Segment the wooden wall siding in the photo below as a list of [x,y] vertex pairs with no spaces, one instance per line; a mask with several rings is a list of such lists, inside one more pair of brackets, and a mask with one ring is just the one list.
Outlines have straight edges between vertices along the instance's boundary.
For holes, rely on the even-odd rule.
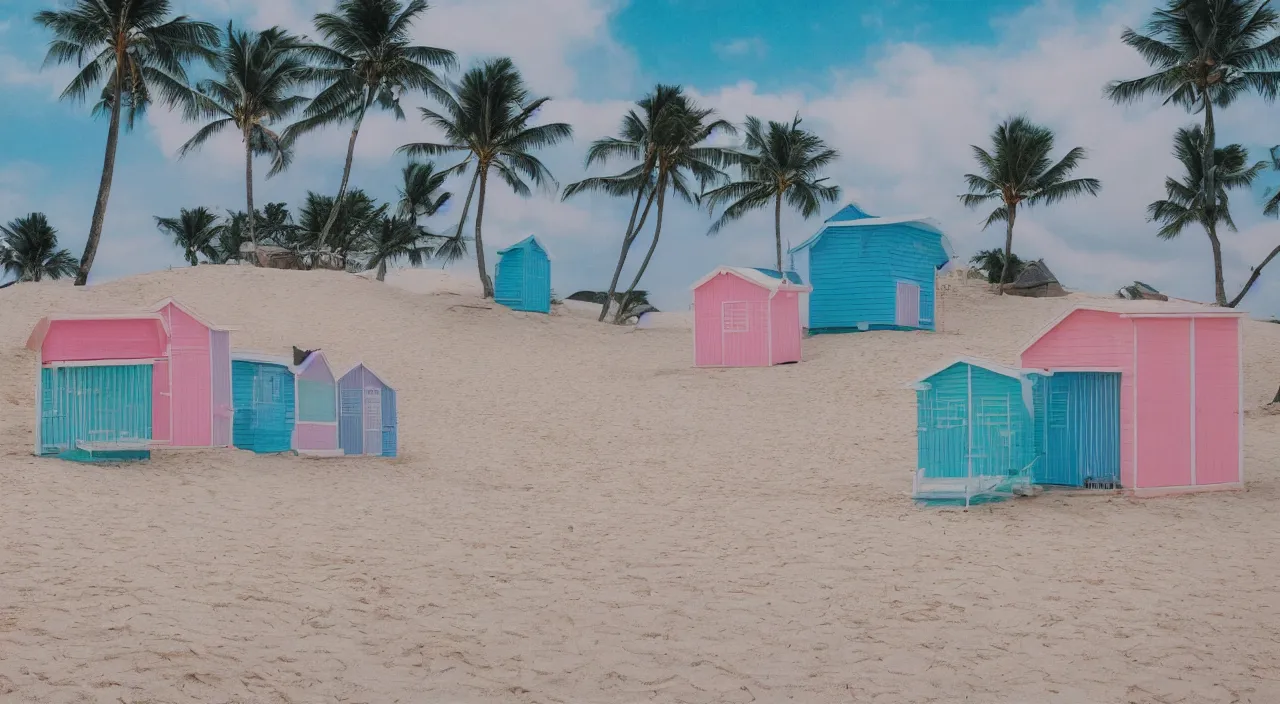
[[897,328],[897,285],[899,281],[913,283],[920,287],[918,315],[919,328],[932,329],[934,325],[934,284],[938,263],[946,259],[939,236],[904,225],[888,225],[879,227],[832,228],[810,248],[808,262],[810,280],[813,290],[809,297],[809,328],[815,330],[853,330],[862,322],[873,328]]
[[234,405],[232,395],[232,378],[230,348],[230,333],[226,331],[210,330],[211,341],[210,358],[211,362],[213,426],[212,443],[213,447],[230,447],[232,442]]
[[233,438],[236,447],[260,453],[277,453],[290,451],[295,421],[295,395],[293,375],[286,366],[239,360],[232,360],[233,394],[235,409]]
[[1191,352],[1190,319],[1140,319],[1135,321],[1137,332],[1137,382],[1138,386],[1137,415],[1138,473],[1136,487],[1190,486],[1192,482]]
[[551,296],[550,261],[544,249],[532,237],[499,252],[499,259],[495,269],[495,301],[514,310],[549,313]]
[[1239,321],[1234,319],[1197,318],[1194,323],[1195,337],[1195,453],[1196,484],[1201,485],[1241,482],[1240,461],[1240,414]]
[[172,412],[171,445],[181,447],[207,447],[212,445],[213,402],[212,385],[211,340],[210,329],[174,305],[170,304],[161,313],[169,322],[171,336],[170,347],[171,407]]
[[41,371],[41,400],[39,434],[40,454],[55,455],[74,448],[78,442],[152,441],[152,385],[153,371],[151,365],[117,365],[111,366],[44,367]]

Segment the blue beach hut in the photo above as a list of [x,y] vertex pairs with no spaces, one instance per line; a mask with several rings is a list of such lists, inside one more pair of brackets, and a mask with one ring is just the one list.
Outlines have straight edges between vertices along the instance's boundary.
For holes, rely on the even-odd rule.
[[377,375],[363,364],[359,364],[341,377],[338,383],[339,403],[339,444],[343,454],[392,457],[397,456],[398,434],[398,416],[396,392]]
[[917,437],[918,455],[913,493],[916,498],[930,500],[963,499],[968,503],[972,498],[1012,493],[1017,485],[1029,485],[1033,480],[1034,467],[1040,454],[1035,417],[1037,386],[1043,383],[1042,376],[969,358],[961,358],[946,364],[911,384],[917,395]]
[[259,453],[281,453],[291,451],[295,422],[296,383],[291,359],[240,352],[232,352],[233,441],[234,447]]
[[533,235],[513,245],[498,251],[499,260],[496,267],[495,301],[514,310],[546,313],[550,312],[551,292],[550,260],[546,250]]
[[822,229],[812,237],[788,251],[807,255],[808,283],[814,288],[809,299],[809,328],[811,333],[831,333],[872,330],[936,330],[935,299],[937,271],[955,257],[950,242],[934,220],[923,216],[879,217],[868,214],[855,204],[849,204],[828,219]]

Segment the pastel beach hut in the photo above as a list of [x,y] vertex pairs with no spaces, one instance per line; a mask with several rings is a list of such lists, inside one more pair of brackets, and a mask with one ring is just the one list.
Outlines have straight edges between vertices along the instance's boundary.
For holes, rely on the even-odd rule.
[[513,310],[546,313],[551,311],[551,286],[550,259],[546,250],[533,235],[513,245],[497,252],[499,258],[496,269],[494,298],[496,302]]
[[800,273],[805,273],[812,290],[808,303],[808,329],[813,334],[873,330],[936,330],[937,271],[953,259],[954,253],[950,242],[936,221],[922,215],[879,217],[870,215],[855,204],[849,204],[826,221],[822,229],[806,241],[788,251],[801,255]]
[[962,356],[933,369],[909,385],[917,394],[917,443],[918,457],[912,497],[926,501],[964,500],[965,505],[989,498],[1011,496],[1021,487],[1030,486],[1038,455],[1033,402],[1036,378],[1020,370]]
[[231,353],[234,418],[234,447],[258,453],[283,453],[291,450],[295,425],[296,385],[291,359],[237,350]]
[[377,374],[361,363],[344,374],[339,381],[339,444],[344,455],[361,455],[391,457],[397,456],[398,434],[398,416],[396,392]]
[[1189,304],[1136,302],[1073,308],[1044,328],[1021,353],[1021,366],[1046,378],[1036,398],[1037,430],[1044,458],[1038,482],[1074,486],[1112,477],[1129,492],[1140,495],[1241,488],[1243,484],[1243,312]]
[[148,455],[153,438],[155,365],[168,357],[169,331],[161,315],[152,313],[95,314],[46,316],[38,322],[25,344],[37,354],[36,413],[34,448],[35,455],[61,455],[84,460],[97,453],[116,453],[118,459],[140,459]]
[[304,352],[295,348],[296,412],[292,445],[301,454],[328,456],[340,454],[338,438],[337,381],[323,352],[315,351]]
[[233,416],[230,328],[215,325],[172,298],[157,303],[152,310],[162,317],[170,333],[170,345],[167,359],[157,361],[154,367],[155,411],[154,440],[156,444],[186,448],[228,447],[232,444]]
[[809,287],[750,268],[720,266],[693,285],[695,367],[754,367],[799,362],[801,358],[800,296],[810,291]]

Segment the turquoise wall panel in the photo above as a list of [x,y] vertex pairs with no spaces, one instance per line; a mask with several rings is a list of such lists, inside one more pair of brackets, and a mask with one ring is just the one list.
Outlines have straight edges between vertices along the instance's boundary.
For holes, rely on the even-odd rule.
[[293,375],[286,366],[238,360],[232,360],[232,376],[234,412],[234,444],[238,448],[260,453],[277,453],[290,451],[295,420],[295,395]]
[[1119,483],[1121,453],[1120,436],[1120,401],[1121,375],[1117,373],[1056,373],[1044,379],[1036,388],[1036,405],[1045,411],[1039,417],[1037,434],[1041,439],[1045,460],[1039,467],[1035,479],[1038,483],[1079,487],[1095,483]]
[[297,420],[304,422],[337,422],[336,384],[299,378],[297,382]]
[[150,441],[152,437],[152,367],[148,365],[127,365],[123,366],[87,366],[42,368],[41,373],[40,454],[50,455],[73,449],[77,442],[123,442]]
[[1020,380],[964,363],[957,363],[927,379],[928,389],[917,391],[917,416],[918,466],[927,478],[979,476],[1003,476],[1026,469],[1037,458],[1032,417]]

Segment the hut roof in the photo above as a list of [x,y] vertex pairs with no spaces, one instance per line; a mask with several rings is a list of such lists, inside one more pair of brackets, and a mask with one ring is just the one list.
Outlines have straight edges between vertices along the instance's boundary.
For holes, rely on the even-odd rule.
[[526,249],[530,247],[535,247],[550,259],[550,253],[534,235],[530,236],[503,249],[498,250],[497,253],[500,256],[517,249]]
[[987,370],[1000,375],[1016,379],[1022,379],[1026,374],[1021,370],[996,364],[985,360],[967,356],[960,356],[934,367],[926,374],[921,375],[907,386],[914,389],[934,376],[958,364],[965,364]]
[[362,362],[355,365],[339,377],[344,378],[358,368],[362,368],[367,372],[371,374],[384,386],[388,388],[392,388],[385,380],[382,376]]
[[1174,318],[1185,317],[1242,318],[1246,316],[1246,312],[1233,309],[1222,308],[1186,301],[1166,301],[1145,300],[1131,301],[1123,299],[1115,299],[1075,305],[1054,319],[1039,331],[1020,349],[1020,355],[1026,352],[1051,331],[1076,312],[1089,311],[1110,313],[1129,318]]
[[[754,270],[775,279],[779,279],[783,278],[783,274],[773,269],[755,267]],[[790,283],[798,285],[804,285],[803,281],[797,272],[792,270],[786,272],[786,278]]]
[[212,330],[225,332],[235,330],[235,328],[216,325],[207,320],[190,308],[175,299],[170,297],[162,300],[152,306],[151,311],[158,313],[171,304],[204,326]]
[[719,266],[694,284],[691,288],[696,289],[707,283],[720,274],[731,274],[761,287],[768,289],[772,294],[780,290],[787,290],[807,292],[812,290],[810,286],[785,281],[779,277],[771,276],[753,268],[725,266]]
[[1060,283],[1041,258],[1027,264],[1017,278],[1008,287],[1016,289],[1028,289]]
[[[295,347],[294,350],[294,365],[300,374],[318,361],[323,363],[326,368],[330,366],[323,352],[319,350],[301,350]],[[299,352],[305,353],[300,361],[299,359]]]
[[62,321],[115,320],[154,320],[167,338],[169,334],[169,326],[158,313],[92,313],[88,314],[56,314],[43,317],[37,323],[26,343],[26,348],[35,351],[39,351],[53,324]]
[[955,257],[954,250],[948,238],[937,221],[927,215],[913,215],[886,217],[871,216],[855,206],[851,205],[840,211],[825,223],[822,229],[800,244],[789,249],[790,254],[813,247],[831,228],[878,227],[901,224],[930,233],[938,235],[948,262]]
[[248,351],[232,350],[231,355],[232,360],[275,365],[284,366],[292,372],[296,372],[296,368],[293,364],[291,359],[287,357]]

